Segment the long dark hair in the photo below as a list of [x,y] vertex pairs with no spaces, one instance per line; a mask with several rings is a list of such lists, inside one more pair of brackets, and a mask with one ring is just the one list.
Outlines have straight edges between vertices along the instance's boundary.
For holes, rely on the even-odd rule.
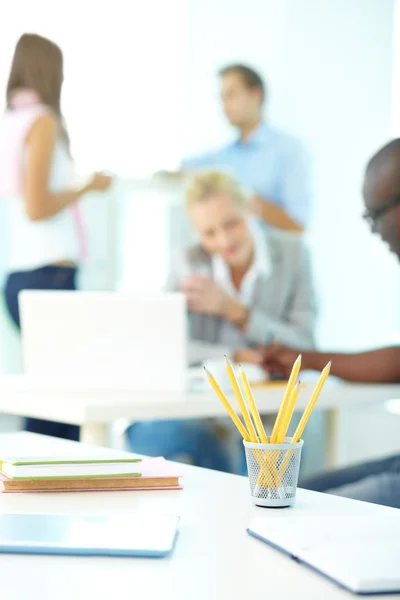
[[58,45],[48,39],[38,35],[26,33],[22,35],[18,41],[15,49],[7,85],[6,94],[7,107],[12,109],[12,97],[17,89],[29,89],[35,91],[42,103],[50,107],[60,124],[60,133],[69,148],[69,139],[64,119],[61,110],[61,92],[63,80],[63,54]]

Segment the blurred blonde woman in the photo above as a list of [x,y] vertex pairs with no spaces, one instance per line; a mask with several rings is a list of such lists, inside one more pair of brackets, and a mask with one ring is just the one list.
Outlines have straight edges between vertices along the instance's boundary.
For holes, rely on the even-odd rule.
[[[6,89],[6,110],[0,122],[0,195],[7,218],[8,243],[5,291],[6,304],[9,314],[16,326],[20,326],[18,293],[25,289],[62,290],[75,290],[75,280],[84,245],[84,234],[77,201],[88,191],[102,192],[110,186],[111,178],[103,174],[95,174],[85,185],[73,186],[76,179],[69,149],[69,139],[60,104],[63,79],[63,57],[60,48],[48,39],[32,34],[23,34],[16,46]],[[28,430],[75,439],[79,436],[79,427],[29,419],[27,423]]]
[[[187,214],[198,237],[199,243],[182,251],[173,261],[167,289],[183,291],[187,298],[190,339],[191,362],[196,363],[229,355],[235,362],[263,364],[262,348],[274,340],[293,347],[312,348],[315,317],[315,304],[308,252],[301,235],[266,229],[250,215],[247,195],[231,175],[217,171],[206,171],[194,176],[187,189],[186,196]],[[171,459],[184,455],[197,465],[228,471],[233,469],[231,458],[208,421],[136,423],[129,431],[129,438],[134,451],[152,455],[163,455]]]

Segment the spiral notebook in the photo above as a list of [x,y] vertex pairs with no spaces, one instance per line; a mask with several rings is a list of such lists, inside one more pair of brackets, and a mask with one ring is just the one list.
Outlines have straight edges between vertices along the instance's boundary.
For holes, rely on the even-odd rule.
[[295,560],[309,567],[354,593],[359,594],[379,594],[400,592],[400,511],[393,510],[374,516],[335,516],[329,515],[301,516],[285,519],[267,519],[263,517],[255,517],[248,528],[248,533],[275,548],[285,553]]

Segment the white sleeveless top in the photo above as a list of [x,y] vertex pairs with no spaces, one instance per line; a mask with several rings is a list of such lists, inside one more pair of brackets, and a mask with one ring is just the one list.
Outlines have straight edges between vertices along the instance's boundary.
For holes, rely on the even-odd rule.
[[[35,105],[7,110],[0,122],[0,201],[6,215],[8,234],[8,245],[6,268],[8,272],[32,270],[63,260],[68,260],[78,263],[80,256],[80,241],[76,217],[73,207],[68,207],[56,215],[40,221],[33,222],[28,219],[22,194],[22,183],[25,158],[24,145],[27,134],[36,120],[48,111],[47,106]],[[57,144],[54,153],[50,173],[49,188],[52,193],[63,191],[73,185],[76,179],[71,159],[61,139]]]

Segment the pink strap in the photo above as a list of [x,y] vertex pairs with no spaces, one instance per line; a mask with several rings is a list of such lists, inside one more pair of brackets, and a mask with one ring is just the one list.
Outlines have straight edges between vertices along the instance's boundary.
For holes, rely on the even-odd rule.
[[87,248],[85,230],[84,221],[80,207],[78,203],[74,203],[71,208],[72,208],[72,212],[75,222],[80,252],[81,259],[85,259],[87,256]]
[[31,106],[40,105],[41,101],[39,96],[36,91],[28,88],[21,88],[13,91],[11,95],[10,102],[10,106],[13,108],[23,108]]

